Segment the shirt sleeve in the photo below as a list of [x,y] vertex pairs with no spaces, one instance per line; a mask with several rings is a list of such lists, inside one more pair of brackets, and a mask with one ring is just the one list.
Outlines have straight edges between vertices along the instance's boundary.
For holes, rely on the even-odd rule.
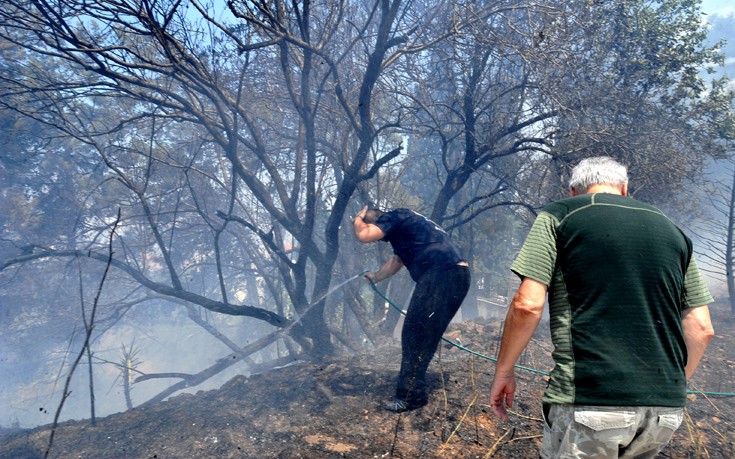
[[393,230],[396,224],[396,219],[394,211],[393,211],[382,214],[374,224],[383,232],[384,236],[383,241],[390,241],[392,236]]
[[556,236],[559,223],[557,219],[549,213],[542,211],[535,221],[518,256],[512,265],[511,270],[521,278],[528,277],[549,286],[552,280],[557,257],[556,242]]
[[697,265],[695,258],[692,256],[684,278],[684,309],[706,305],[713,303],[714,299],[710,293],[702,275]]

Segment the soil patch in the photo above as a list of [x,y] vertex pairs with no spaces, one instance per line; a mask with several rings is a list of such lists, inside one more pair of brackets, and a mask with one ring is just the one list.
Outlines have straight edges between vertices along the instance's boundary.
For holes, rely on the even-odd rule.
[[[217,390],[173,397],[164,402],[99,419],[94,427],[87,421],[68,422],[58,426],[50,458],[459,458],[537,458],[542,431],[540,398],[546,383],[546,376],[527,370],[518,370],[519,386],[510,422],[497,419],[488,408],[489,387],[495,364],[444,343],[429,369],[433,388],[429,404],[420,410],[396,415],[383,410],[380,405],[391,397],[400,359],[400,344],[392,341],[375,350],[322,362],[300,362],[259,375],[236,377]],[[692,393],[684,422],[660,457],[679,458],[732,458],[735,453],[735,398]],[[702,391],[733,392],[735,377],[734,319],[729,314],[714,314],[717,334],[691,386]],[[497,349],[501,322],[480,321],[451,325],[448,335],[463,345],[494,358]],[[31,430],[4,435],[0,440],[0,458],[42,458],[49,440],[50,425]],[[547,324],[543,323],[519,364],[547,372],[552,366]]]

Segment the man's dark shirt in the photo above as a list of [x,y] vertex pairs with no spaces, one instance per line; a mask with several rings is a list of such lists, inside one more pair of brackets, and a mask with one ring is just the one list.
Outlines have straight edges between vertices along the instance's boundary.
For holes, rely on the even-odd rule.
[[712,298],[696,265],[691,240],[659,210],[629,197],[602,193],[581,195],[551,203],[540,213],[512,269],[520,277],[528,277],[549,286],[550,325],[555,365],[543,401],[547,403],[589,405],[657,406],[681,407],[686,404],[686,345],[681,323],[682,309],[708,304]]
[[390,242],[396,256],[398,256],[409,271],[413,280],[416,281],[427,272],[439,269],[446,269],[463,261],[458,249],[444,230],[427,218],[409,209],[400,208],[383,214],[375,223],[385,235],[383,241]]

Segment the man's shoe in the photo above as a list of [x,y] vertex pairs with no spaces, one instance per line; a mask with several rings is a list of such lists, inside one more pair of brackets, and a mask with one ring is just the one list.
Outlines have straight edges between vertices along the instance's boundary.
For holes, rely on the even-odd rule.
[[389,402],[382,407],[386,410],[397,413],[408,411],[408,403],[402,400],[396,398]]
[[383,406],[384,409],[392,412],[399,413],[414,410],[423,406],[427,403],[426,401],[420,402],[408,402],[399,398],[395,398]]

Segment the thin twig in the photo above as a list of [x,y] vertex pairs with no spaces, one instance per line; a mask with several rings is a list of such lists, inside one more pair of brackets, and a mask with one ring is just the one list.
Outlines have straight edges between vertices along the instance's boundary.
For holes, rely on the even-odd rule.
[[524,440],[539,438],[543,438],[543,434],[536,434],[538,435],[534,435],[519,437],[508,440],[508,442],[509,444],[517,441]]
[[[471,378],[473,393],[477,393],[477,389],[475,383],[475,356],[470,353],[471,373]],[[475,440],[478,445],[480,444],[480,439],[479,420],[476,414],[474,418],[475,422]]]
[[457,431],[461,425],[472,407],[477,399],[478,395],[476,393],[473,399],[465,411],[458,424],[444,443],[447,445],[453,436]]
[[[88,346],[86,349],[88,364],[90,399],[90,412],[92,425],[96,425],[95,395],[94,390],[94,373],[93,369],[91,348]],[[77,258],[77,264],[79,272],[79,292],[82,318],[86,333],[89,333],[90,324],[87,319],[86,315],[83,282],[83,276],[81,263]]]
[[722,438],[723,441],[727,444],[730,440],[726,437],[720,432],[712,426],[710,426],[710,429]]
[[486,459],[490,457],[494,454],[505,437],[514,432],[515,428],[510,428],[506,430],[506,431],[493,445],[489,451],[484,457],[484,459]]
[[444,405],[444,410],[447,411],[448,409],[448,397],[445,383],[445,379],[443,363],[442,356],[442,348],[443,347],[439,346],[438,353],[438,360],[440,364],[439,366],[440,370],[440,377],[442,390],[442,394]]
[[511,410],[508,410],[508,412],[522,418],[539,422],[543,422],[543,419],[535,417],[523,415]]
[[44,455],[44,459],[48,458],[53,444],[55,435],[62,409],[66,400],[70,394],[69,389],[72,377],[80,361],[89,347],[94,326],[94,321],[103,286],[112,264],[113,256],[113,240],[115,232],[121,218],[121,212],[119,208],[117,216],[110,232],[108,251],[109,254],[106,267],[98,287],[97,293],[94,300],[88,326],[85,324],[86,332],[85,341],[80,351],[71,367],[67,376],[60,403],[55,414],[47,448]]
[[[522,418],[539,422],[543,422],[543,419],[535,417],[523,415],[519,413],[512,410],[508,410],[508,413],[512,414],[521,418]],[[490,409],[492,409],[491,405],[483,404],[479,406]]]
[[399,414],[396,420],[396,424],[395,426],[393,440],[391,446],[389,457],[394,457],[394,453],[395,449],[398,439],[398,433],[400,422],[402,417],[402,413],[399,413]]
[[692,383],[692,387],[700,394],[714,407],[717,412],[718,412],[722,411],[716,406],[712,400],[708,395],[693,384]]

